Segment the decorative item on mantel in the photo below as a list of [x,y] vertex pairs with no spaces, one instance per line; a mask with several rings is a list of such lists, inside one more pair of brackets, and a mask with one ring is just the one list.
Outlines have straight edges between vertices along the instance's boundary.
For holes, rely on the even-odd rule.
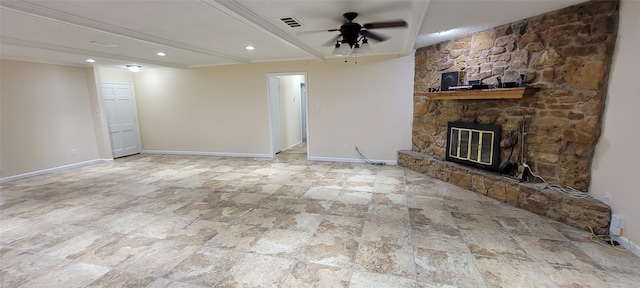
[[490,85],[482,84],[483,80],[471,80],[465,85],[460,85],[459,80],[460,72],[450,72],[442,73],[441,78],[441,85],[440,89],[429,88],[429,93],[418,93],[422,96],[426,96],[429,100],[437,100],[492,99],[518,99],[532,94],[539,89],[529,86],[524,80],[524,76],[522,73],[517,82],[502,82],[500,77],[496,77],[496,82]]

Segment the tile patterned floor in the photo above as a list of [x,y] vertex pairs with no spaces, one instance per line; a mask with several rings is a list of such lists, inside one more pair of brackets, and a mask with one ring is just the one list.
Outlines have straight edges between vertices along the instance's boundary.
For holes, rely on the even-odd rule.
[[400,167],[307,161],[304,145],[277,155],[277,159],[251,159],[189,156],[139,155],[117,159],[113,162],[13,181],[0,185],[0,287],[599,287],[636,287],[640,280],[640,257],[612,250],[590,241],[589,234]]

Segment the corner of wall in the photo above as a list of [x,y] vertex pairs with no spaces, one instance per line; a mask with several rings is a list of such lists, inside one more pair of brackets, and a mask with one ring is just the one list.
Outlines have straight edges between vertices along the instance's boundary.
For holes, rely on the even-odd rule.
[[101,82],[101,78],[100,69],[95,66],[91,68],[87,68],[87,78],[90,96],[90,100],[92,107],[92,114],[95,134],[98,152],[101,159],[113,159],[111,143],[109,138],[106,115],[102,112],[105,111],[102,99]]

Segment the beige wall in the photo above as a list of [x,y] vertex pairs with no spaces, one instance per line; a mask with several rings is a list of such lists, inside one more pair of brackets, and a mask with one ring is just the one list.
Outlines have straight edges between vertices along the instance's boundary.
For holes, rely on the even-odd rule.
[[[86,69],[66,66],[2,60],[0,65],[1,87],[1,152],[2,156],[0,178],[6,177],[98,159],[99,157],[94,129],[88,74]],[[71,155],[70,149],[76,149],[76,155]]]
[[[226,153],[242,155],[270,156],[267,85],[267,73],[308,72],[309,123],[311,139],[311,155],[319,159],[334,160],[357,160],[353,147],[357,145],[369,158],[395,161],[397,150],[410,148],[410,136],[412,107],[411,100],[413,72],[413,56],[397,57],[388,56],[361,58],[358,64],[344,63],[341,59],[325,61],[301,61],[237,65],[196,69],[160,69],[138,73],[106,68],[83,68],[3,60],[1,66],[2,85],[0,149],[2,178],[99,159],[112,158],[100,88],[102,82],[134,83],[138,105],[143,149],[149,150]],[[76,149],[77,156],[70,155],[70,149]]]
[[256,70],[251,69],[251,65],[232,65],[221,67],[194,69],[178,69],[168,68],[136,73],[135,84],[140,130],[143,150],[207,152],[218,153],[260,154],[269,154],[268,143],[268,118],[266,86],[266,76]]
[[100,87],[102,82],[100,75],[100,68],[94,67],[85,69],[90,96],[90,104],[92,109],[93,123],[96,136],[97,147],[100,159],[112,159],[113,155],[109,135],[107,124],[107,117],[105,109]]
[[103,67],[99,67],[99,73],[101,82],[105,83],[109,82],[110,83],[134,83],[134,73],[127,70],[122,69],[118,69]]
[[414,56],[396,58],[359,58],[357,65],[352,62],[346,63],[340,59],[326,63],[320,62],[310,62],[307,87],[309,104],[310,155],[319,157],[358,158],[355,149],[356,145],[368,158],[378,160],[397,160],[397,150],[409,150],[411,146],[411,129],[413,109],[413,82]]
[[300,84],[304,82],[304,75],[288,75],[286,76],[278,76],[279,81],[280,99],[281,124],[282,140],[282,147],[285,149],[302,142],[302,129],[301,96],[301,91]]
[[268,156],[270,152],[270,144],[267,87],[267,73],[307,72],[308,115],[310,156],[323,159],[358,159],[353,147],[357,146],[371,159],[395,161],[397,150],[410,149],[411,143],[413,55],[401,57],[387,56],[360,58],[357,64],[340,59],[320,61],[300,61],[222,66],[187,70],[169,68],[138,72],[134,75],[143,150],[213,152]]
[[603,199],[606,192],[611,194],[610,204],[614,214],[623,214],[626,219],[626,226],[623,236],[640,245],[640,210],[638,206],[640,202],[640,155],[637,151],[640,140],[640,130],[637,126],[640,121],[640,99],[638,91],[637,69],[640,65],[640,59],[637,54],[640,41],[637,30],[640,25],[640,2],[627,0],[621,1],[618,41],[615,49],[612,70],[610,77],[602,134],[596,147],[596,152],[592,166],[592,177],[590,191],[596,198]]

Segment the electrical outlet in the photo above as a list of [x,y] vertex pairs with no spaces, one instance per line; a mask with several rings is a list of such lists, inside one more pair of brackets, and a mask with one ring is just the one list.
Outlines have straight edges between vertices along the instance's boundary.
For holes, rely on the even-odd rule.
[[77,154],[77,150],[75,149],[70,149],[69,152],[71,156],[76,156]]
[[606,192],[604,197],[603,202],[608,205],[610,205],[611,201],[611,193],[607,192]]
[[613,214],[611,219],[610,230],[610,234],[613,235],[622,236],[623,234],[624,229],[625,225],[625,218],[623,215],[617,214]]
[[638,252],[640,252],[640,250],[639,250],[636,249],[638,248],[636,244],[632,240],[628,240],[627,246],[628,246],[627,248],[631,251],[637,250],[635,254],[639,256],[640,256],[640,255],[638,255]]

